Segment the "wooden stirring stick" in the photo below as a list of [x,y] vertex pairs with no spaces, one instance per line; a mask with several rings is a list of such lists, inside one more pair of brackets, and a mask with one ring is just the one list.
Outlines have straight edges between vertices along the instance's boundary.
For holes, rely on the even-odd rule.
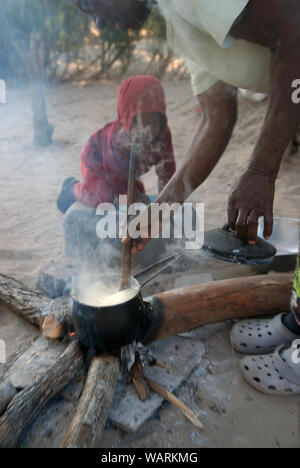
[[[128,216],[130,206],[134,203],[135,199],[136,183],[136,163],[137,147],[136,140],[134,140],[131,147],[130,160],[128,181],[127,204],[127,224],[129,221],[129,214]],[[122,291],[130,288],[131,282],[131,270],[132,258],[131,254],[132,242],[128,242],[124,245],[123,243],[122,256],[121,277],[119,290]]]
[[[146,381],[144,378],[144,373],[142,364],[138,352],[135,352],[135,360],[130,371],[130,376],[138,396],[141,401],[145,401],[150,395],[148,386]],[[128,182],[127,203],[127,226],[129,221],[129,210],[131,205],[135,202],[136,182],[136,166],[137,144],[136,140],[134,140],[131,147]],[[122,291],[131,287],[131,271],[132,257],[131,253],[132,243],[131,241],[123,245],[122,254],[122,258],[121,277],[119,290]],[[121,355],[123,360],[129,365],[131,356],[134,351],[132,344],[126,347],[123,347]]]

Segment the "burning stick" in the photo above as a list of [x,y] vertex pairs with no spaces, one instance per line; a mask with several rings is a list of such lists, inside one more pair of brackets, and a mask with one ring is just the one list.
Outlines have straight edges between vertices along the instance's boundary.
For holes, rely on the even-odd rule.
[[146,377],[146,380],[150,388],[179,409],[192,423],[194,425],[199,429],[203,429],[204,427],[197,417],[190,408],[189,408],[180,400],[177,397],[154,381]]
[[203,429],[203,426],[196,415],[181,401],[170,392],[154,381],[144,375],[144,370],[138,353],[136,353],[136,360],[134,365],[131,371],[130,376],[134,385],[136,389],[140,400],[145,401],[150,395],[148,385],[151,389],[178,408],[198,429]]
[[155,358],[151,358],[149,362],[150,367],[151,366],[155,366],[160,367],[166,369],[167,369],[167,367],[164,363],[160,361]]
[[64,339],[68,334],[71,338],[74,334],[74,330],[72,320],[72,309],[67,305],[64,307],[62,307],[54,312],[46,316],[42,324],[42,332],[45,338],[50,340],[59,341]]
[[139,399],[144,402],[150,395],[149,389],[146,381],[144,377],[144,372],[142,364],[139,353],[137,352],[135,356],[135,362],[131,369],[130,373],[130,377],[133,384],[136,390]]

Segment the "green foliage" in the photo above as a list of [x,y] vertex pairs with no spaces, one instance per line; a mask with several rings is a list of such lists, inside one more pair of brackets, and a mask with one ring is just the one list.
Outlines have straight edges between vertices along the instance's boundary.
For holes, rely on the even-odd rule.
[[156,40],[165,41],[166,39],[166,24],[164,19],[160,14],[157,8],[154,8],[151,13],[145,25],[145,29],[147,30],[148,36],[149,37],[153,38]]
[[120,74],[125,73],[132,59],[135,47],[139,38],[139,33],[135,32],[126,32],[119,30],[115,30],[103,29],[100,34],[100,40],[97,41],[100,46],[100,51],[98,52],[100,68],[92,78],[96,78],[108,74],[112,66],[118,61],[120,62],[121,66]]

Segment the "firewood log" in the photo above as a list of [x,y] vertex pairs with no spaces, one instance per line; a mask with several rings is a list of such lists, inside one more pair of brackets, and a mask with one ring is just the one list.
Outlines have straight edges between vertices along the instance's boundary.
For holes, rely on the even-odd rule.
[[292,274],[272,274],[226,280],[168,291],[154,296],[149,301],[150,305],[148,316],[148,323],[145,328],[145,333],[142,343],[146,345],[170,336],[196,329],[204,325],[234,319],[240,319],[289,311],[293,278]]
[[23,431],[34,419],[50,400],[75,378],[84,365],[84,357],[79,343],[76,341],[69,345],[65,352],[61,355],[55,364],[34,384],[17,393],[0,419],[0,448],[11,448],[16,446],[19,438]]
[[35,291],[30,290],[20,282],[14,279],[1,274],[0,277],[0,300],[1,300],[10,307],[9,308],[34,325],[39,328],[44,318],[42,313],[46,314],[50,312],[49,307],[49,300],[47,299],[41,294]]
[[96,357],[92,360],[84,389],[75,414],[60,448],[96,448],[107,419],[109,411],[114,395],[120,370],[120,363],[118,357],[107,356],[103,357]]
[[44,327],[44,337],[51,339],[61,339],[70,331],[71,315],[71,309],[69,299],[61,299],[53,300],[49,299],[39,292],[30,290],[22,283],[12,278],[0,274],[0,298],[10,309],[29,322],[37,327],[41,328],[46,316],[47,318]]
[[68,305],[64,305],[63,302],[55,304],[52,308],[52,313],[46,316],[43,321],[42,326],[42,332],[45,338],[56,341],[64,338],[68,334],[73,333],[72,312],[72,308]]

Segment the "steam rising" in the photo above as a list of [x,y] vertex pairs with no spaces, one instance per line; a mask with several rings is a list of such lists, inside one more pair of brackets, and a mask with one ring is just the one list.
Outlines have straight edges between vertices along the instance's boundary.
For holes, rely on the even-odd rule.
[[80,274],[73,291],[73,295],[79,303],[94,307],[106,307],[119,305],[129,301],[137,295],[139,291],[139,286],[137,281],[133,279],[132,280],[131,288],[120,292],[119,287],[120,275],[116,274],[94,276],[86,272]]

